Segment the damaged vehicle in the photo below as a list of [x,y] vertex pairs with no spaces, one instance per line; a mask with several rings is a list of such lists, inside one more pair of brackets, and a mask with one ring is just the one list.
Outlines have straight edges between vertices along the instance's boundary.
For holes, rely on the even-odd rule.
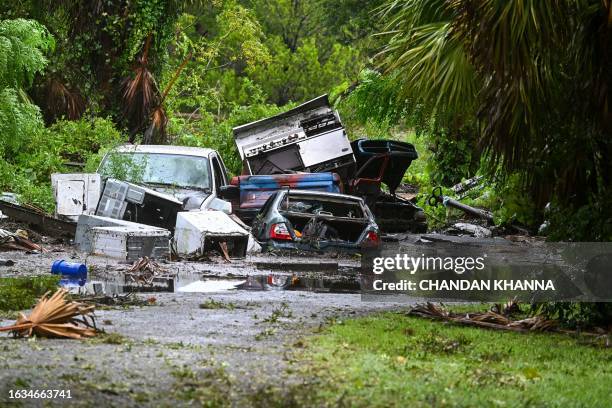
[[97,172],[104,177],[116,177],[119,172],[123,180],[128,180],[162,193],[171,195],[181,202],[184,210],[202,209],[222,205],[214,200],[220,196],[220,192],[229,182],[226,168],[220,155],[214,149],[180,146],[152,145],[126,145],[109,152],[103,159]]
[[269,248],[314,250],[335,249],[355,251],[365,248],[377,248],[380,244],[380,232],[372,214],[362,198],[341,194],[284,189],[276,192],[267,201],[253,223],[253,234],[261,242],[265,243]]
[[[278,115],[236,127],[233,132],[236,145],[243,162],[243,175],[231,182],[240,190],[235,195],[240,199],[234,206],[240,210],[236,213],[246,222],[251,222],[253,212],[263,204],[261,198],[273,188],[292,187],[331,191],[332,185],[320,186],[320,175],[328,173],[338,176],[339,181],[338,191],[363,198],[372,210],[381,229],[386,232],[424,232],[428,228],[423,210],[410,201],[400,198],[396,192],[409,166],[418,156],[414,146],[409,143],[391,140],[372,140],[360,139],[351,143],[338,114],[330,105],[327,95],[323,95]],[[265,175],[265,183],[254,180]],[[288,182],[287,177],[294,177]]]
[[56,201],[56,217],[77,222],[75,240],[78,248],[86,252],[130,260],[145,256],[153,258],[168,258],[174,255],[187,259],[198,258],[213,249],[221,253],[226,259],[244,257],[248,248],[255,248],[256,244],[245,225],[232,214],[231,203],[221,198],[228,184],[227,171],[221,158],[215,150],[194,147],[143,145],[138,146],[126,145],[113,150],[105,155],[96,174],[52,174],[52,183]]

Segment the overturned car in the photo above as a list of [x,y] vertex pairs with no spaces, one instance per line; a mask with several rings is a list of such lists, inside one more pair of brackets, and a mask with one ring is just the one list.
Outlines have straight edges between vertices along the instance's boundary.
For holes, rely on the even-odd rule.
[[302,249],[306,250],[319,249],[359,250],[365,248],[374,248],[380,245],[380,235],[379,229],[370,210],[361,198],[340,194],[322,192],[284,189],[276,192],[269,198],[254,221],[252,231],[255,237],[270,248],[289,249]]

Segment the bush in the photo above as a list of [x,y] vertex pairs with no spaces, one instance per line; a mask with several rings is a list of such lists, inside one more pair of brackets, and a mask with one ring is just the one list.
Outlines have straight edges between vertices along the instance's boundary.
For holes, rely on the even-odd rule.
[[283,107],[261,103],[255,103],[249,106],[235,106],[227,117],[219,121],[212,113],[203,113],[199,121],[188,121],[182,118],[170,118],[170,133],[175,135],[173,144],[180,145],[211,148],[219,152],[227,168],[232,175],[240,175],[242,168],[242,162],[238,153],[233,136],[232,128],[244,124],[275,115],[293,107],[292,105]]
[[608,326],[612,320],[612,304],[608,303],[567,302],[548,302],[532,306],[532,311],[536,314],[542,314],[548,318],[554,319],[558,319],[566,326],[573,329],[579,328],[586,329],[596,326]]
[[68,162],[84,163],[86,171],[94,171],[101,157],[98,153],[118,144],[125,138],[114,126],[110,119],[100,118],[94,118],[75,121],[60,121],[49,127],[40,129],[33,134],[28,144],[23,146],[17,154],[10,157],[5,153],[5,159],[0,165],[0,189],[17,193],[21,195],[23,201],[35,205],[48,212],[53,212],[54,204],[50,183],[51,173],[75,171],[73,167],[67,166]]

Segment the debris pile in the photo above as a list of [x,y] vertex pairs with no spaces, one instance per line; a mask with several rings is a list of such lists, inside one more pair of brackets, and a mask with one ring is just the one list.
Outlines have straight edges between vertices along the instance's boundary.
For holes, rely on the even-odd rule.
[[560,328],[558,321],[539,315],[518,320],[514,320],[510,317],[518,311],[518,304],[515,299],[506,304],[503,308],[499,305],[493,306],[492,310],[485,312],[463,313],[454,313],[449,311],[441,305],[436,305],[430,302],[417,305],[410,309],[407,316],[416,316],[425,318],[445,321],[462,325],[482,327],[490,329],[505,330],[521,333],[538,332],[555,332],[574,335],[578,334],[605,339],[606,346],[610,346],[610,334],[603,331],[595,333],[580,331],[567,330]]
[[4,229],[0,229],[0,249],[7,250],[35,251],[42,252],[49,252],[40,245],[33,242],[29,239],[28,234],[25,230],[19,229],[14,233]]
[[[236,145],[243,163],[243,175],[233,179],[232,183],[238,191],[236,205],[238,214],[245,217],[245,221],[251,221],[270,195],[270,191],[284,188],[323,191],[338,193],[343,191],[350,195],[362,198],[373,212],[379,227],[386,232],[425,232],[427,227],[424,212],[411,201],[398,196],[396,192],[407,169],[418,156],[413,144],[392,140],[374,140],[360,139],[350,142],[337,111],[333,110],[326,94],[285,112],[265,119],[235,127],[233,133]],[[384,191],[383,184],[388,188],[389,194]]]
[[0,327],[0,332],[10,331],[15,337],[30,337],[34,336],[46,337],[79,339],[95,336],[98,331],[95,325],[95,321],[92,314],[96,306],[88,306],[81,303],[74,302],[67,299],[67,290],[59,289],[51,296],[47,293],[41,297],[29,316],[20,313],[17,321],[12,326]]
[[135,262],[125,274],[126,284],[128,282],[146,286],[152,286],[155,278],[169,275],[167,271],[156,262],[147,257],[142,257]]

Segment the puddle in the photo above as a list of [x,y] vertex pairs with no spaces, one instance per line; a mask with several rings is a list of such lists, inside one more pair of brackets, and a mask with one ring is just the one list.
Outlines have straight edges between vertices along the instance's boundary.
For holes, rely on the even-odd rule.
[[255,275],[247,277],[247,280],[237,289],[246,290],[283,290],[306,291],[325,293],[359,293],[361,289],[358,277],[337,276],[339,275],[331,276],[307,277],[294,275],[280,275],[270,274],[268,275]]
[[204,281],[200,280],[188,284],[177,289],[176,292],[195,293],[200,293],[223,292],[231,290],[236,290],[238,286],[245,283],[245,280],[208,280]]
[[301,276],[290,274],[270,273],[266,274],[250,275],[245,279],[204,277],[200,274],[180,273],[173,277],[156,277],[150,285],[141,285],[134,282],[126,282],[124,276],[120,274],[97,279],[94,275],[82,285],[72,282],[62,285],[72,293],[92,295],[109,295],[129,293],[154,293],[158,292],[175,293],[211,293],[226,292],[234,290],[259,291],[281,290],[310,291],[324,293],[360,293],[360,284],[358,276],[331,275]]

